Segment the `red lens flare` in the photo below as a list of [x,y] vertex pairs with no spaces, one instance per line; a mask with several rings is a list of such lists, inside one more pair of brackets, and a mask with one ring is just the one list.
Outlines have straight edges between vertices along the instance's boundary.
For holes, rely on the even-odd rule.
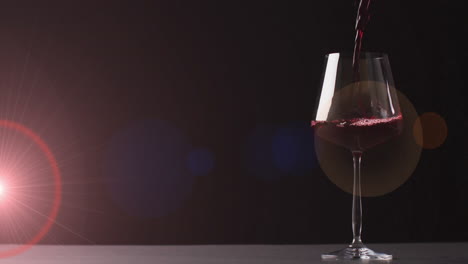
[[[42,138],[30,129],[21,124],[7,120],[0,120],[0,127],[4,127],[12,130],[25,136],[38,146],[48,161],[52,174],[54,183],[53,200],[51,208],[47,216],[47,219],[34,236],[25,243],[14,248],[0,252],[0,258],[5,258],[14,256],[22,253],[29,249],[40,241],[41,241],[51,228],[55,221],[59,211],[60,203],[61,205],[62,189],[61,176],[57,161],[49,147],[42,139]],[[5,182],[0,182],[0,200],[4,197],[8,195],[8,187]]]

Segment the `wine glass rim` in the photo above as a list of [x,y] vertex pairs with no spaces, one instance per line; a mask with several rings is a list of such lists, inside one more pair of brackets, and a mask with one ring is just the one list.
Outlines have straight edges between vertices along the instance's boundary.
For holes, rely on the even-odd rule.
[[[376,59],[380,59],[387,58],[388,56],[386,53],[382,52],[373,52],[375,51],[370,52],[364,51],[366,52],[361,52],[360,55],[361,58]],[[351,52],[331,52],[333,53],[326,54],[326,57],[339,55],[341,58],[341,56],[348,57],[353,57],[353,53]]]

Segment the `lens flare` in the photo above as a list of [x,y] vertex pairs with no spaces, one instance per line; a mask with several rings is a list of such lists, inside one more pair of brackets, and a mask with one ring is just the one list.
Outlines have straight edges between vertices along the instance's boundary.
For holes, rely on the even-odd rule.
[[[0,258],[11,257],[22,253],[29,249],[43,239],[56,222],[55,220],[58,214],[62,196],[62,185],[61,176],[57,161],[49,147],[42,138],[30,129],[19,123],[7,120],[0,120],[0,128],[5,129],[10,132],[10,138],[12,142],[5,140],[0,142],[3,147],[0,151],[2,159],[2,170],[8,172],[4,181],[0,183],[0,194],[3,198],[0,204],[0,211],[2,223],[4,227],[3,232],[15,232],[15,236],[21,240],[26,242],[12,248],[0,251]],[[28,169],[18,165],[18,158],[34,148],[40,163],[47,163],[46,167],[36,164]],[[30,187],[40,185],[37,179],[28,176],[34,173],[36,176],[45,171],[49,182],[41,184],[52,186],[52,190],[50,190],[46,193],[41,190],[36,190],[37,194]],[[11,146],[19,141],[19,136],[29,141],[29,145],[22,145],[25,149],[20,148],[20,150]],[[19,151],[22,155],[15,153],[12,158],[8,159],[4,156],[12,156],[5,154],[6,150]],[[39,203],[49,196],[51,205],[44,207]],[[33,216],[39,216],[44,219],[42,223],[35,223],[31,221]],[[8,196],[5,196],[6,192],[5,180],[8,182]],[[22,172],[12,177],[11,172]],[[31,163],[38,162],[38,160],[31,160]],[[21,220],[23,225],[19,226]]]
[[2,181],[1,183],[0,181],[0,198],[4,196],[5,192],[5,186]]

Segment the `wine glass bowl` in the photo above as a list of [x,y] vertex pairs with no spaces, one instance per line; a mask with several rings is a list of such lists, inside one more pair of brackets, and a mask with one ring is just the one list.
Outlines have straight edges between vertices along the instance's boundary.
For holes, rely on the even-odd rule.
[[325,68],[320,88],[317,106],[312,124],[316,137],[348,149],[352,154],[354,166],[352,221],[353,241],[347,248],[327,254],[322,255],[322,259],[370,259],[387,260],[392,259],[391,255],[374,252],[365,246],[361,241],[362,218],[360,171],[361,160],[365,151],[387,141],[401,133],[403,128],[403,117],[400,109],[387,54],[364,52],[360,54],[358,64],[353,63],[353,55],[344,53],[334,53],[326,55]]

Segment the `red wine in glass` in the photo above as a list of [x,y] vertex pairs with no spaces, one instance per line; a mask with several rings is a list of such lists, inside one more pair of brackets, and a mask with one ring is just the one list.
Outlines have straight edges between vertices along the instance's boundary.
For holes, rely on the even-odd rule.
[[346,259],[383,260],[392,260],[392,255],[377,253],[366,247],[361,238],[362,224],[362,214],[360,174],[361,159],[365,151],[387,141],[401,133],[403,126],[403,117],[401,113],[390,67],[388,55],[380,53],[358,52],[358,54],[334,53],[326,55],[325,66],[315,114],[312,124],[317,139],[331,142],[347,149],[352,153],[354,168],[352,215],[352,223],[353,239],[351,244],[344,249],[322,255],[322,259]]
[[382,143],[401,133],[403,120],[399,106],[389,62],[386,54],[361,52],[362,44],[365,28],[370,18],[369,6],[372,0],[360,0],[355,24],[356,34],[354,50],[353,54],[335,53],[327,55],[317,107],[312,125],[318,137],[348,149],[352,152],[354,167],[352,218],[353,241],[349,246],[341,250],[321,255],[324,260],[334,259],[392,260],[392,255],[381,253],[377,253],[365,246],[361,239],[362,223],[362,212],[360,174],[361,160],[363,152]]

